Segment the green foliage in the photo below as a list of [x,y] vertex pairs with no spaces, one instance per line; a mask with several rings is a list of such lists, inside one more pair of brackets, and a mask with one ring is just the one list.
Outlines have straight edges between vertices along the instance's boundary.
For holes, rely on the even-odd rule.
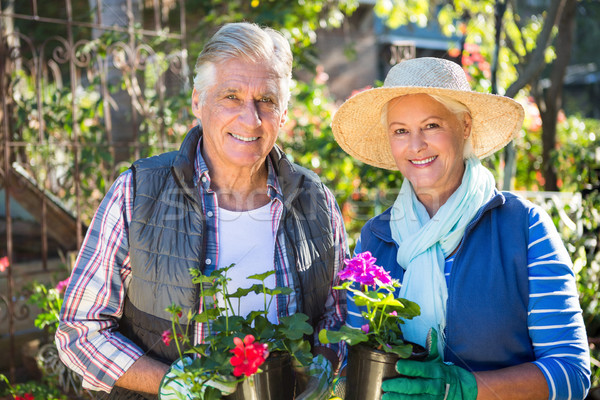
[[[191,122],[188,116],[190,92],[165,87],[164,78],[170,66],[178,56],[178,50],[167,51],[173,45],[158,37],[153,43],[164,51],[150,51],[146,45],[139,46],[137,70],[131,72],[125,66],[116,83],[106,83],[100,77],[102,68],[98,60],[109,56],[121,63],[130,57],[123,44],[123,34],[108,32],[96,39],[88,41],[76,50],[81,69],[87,72],[87,80],[77,85],[74,93],[56,74],[53,81],[48,77],[43,77],[43,81],[36,81],[37,77],[27,74],[25,70],[17,70],[11,77],[10,94],[16,111],[11,120],[14,141],[25,145],[15,153],[15,159],[31,176],[37,184],[57,196],[65,206],[74,212],[78,209],[84,222],[89,223],[94,212],[105,193],[118,174],[130,166],[128,161],[117,164],[115,150],[131,152],[133,158],[147,157],[179,145]],[[125,148],[110,142],[107,124],[110,112],[124,105],[116,105],[110,101],[124,90],[134,95],[136,108],[141,122],[137,124],[133,123],[131,114],[127,117],[132,123],[124,129],[137,132],[136,143],[127,144]],[[113,134],[123,126],[113,127]]]
[[402,358],[407,358],[412,354],[413,346],[402,339],[401,325],[407,319],[412,319],[420,314],[420,307],[415,303],[405,299],[395,297],[395,288],[400,287],[400,283],[394,280],[389,284],[378,283],[371,289],[369,285],[361,285],[357,289],[357,284],[352,281],[346,281],[337,289],[352,292],[357,306],[361,307],[361,314],[369,324],[366,332],[360,329],[349,328],[345,326],[338,331],[328,331],[324,329],[319,332],[319,338],[322,343],[336,343],[343,340],[352,345],[363,343],[372,348],[395,354]]
[[600,185],[600,120],[583,119],[573,116],[563,121],[558,127],[558,141],[556,150],[551,161],[557,167],[562,186],[560,190],[573,191],[589,190]]
[[[526,66],[532,62],[531,55],[539,44],[537,39],[545,23],[554,23],[546,17],[547,11],[545,7],[536,7],[524,2],[505,2],[506,6],[500,38],[500,42],[496,44],[495,29],[495,15],[499,2],[494,0],[454,0],[450,1],[438,0],[433,1],[419,0],[376,0],[375,12],[393,29],[403,26],[429,27],[439,25],[441,32],[448,37],[460,38],[468,45],[478,45],[481,49],[481,53],[490,64],[497,45],[499,45],[497,83],[501,95],[515,82]],[[550,63],[554,57],[553,47],[547,47],[545,62]],[[525,83],[514,91],[519,91]]]
[[338,331],[329,331],[323,328],[319,333],[319,338],[322,343],[345,341],[350,345],[362,343],[371,348],[395,354],[401,358],[408,358],[412,353],[413,345],[403,340],[401,326],[405,321],[420,315],[420,308],[418,304],[403,298],[396,297],[398,289],[401,285],[399,281],[391,278],[385,268],[375,264],[376,260],[369,251],[355,255],[351,260],[345,260],[346,267],[340,272],[339,276],[343,281],[342,285],[334,287],[334,289],[349,293],[360,310],[361,315],[366,322],[360,329],[345,327]]
[[[182,379],[197,382],[210,379],[221,379],[233,376],[233,367],[230,361],[232,356],[231,350],[235,348],[234,338],[244,339],[248,335],[252,335],[256,341],[267,345],[269,352],[279,352],[288,353],[300,365],[308,365],[312,359],[309,342],[304,337],[313,333],[313,328],[308,322],[309,317],[301,312],[280,319],[279,324],[274,324],[268,320],[269,309],[277,294],[289,294],[291,289],[282,287],[266,288],[265,279],[274,274],[274,270],[250,276],[247,278],[261,282],[248,288],[239,288],[235,293],[229,293],[227,284],[231,279],[226,274],[233,266],[217,269],[207,276],[196,270],[190,270],[193,283],[199,284],[202,310],[193,316],[189,312],[187,319],[199,323],[206,323],[209,333],[201,345],[193,345],[189,338],[189,324],[184,329],[181,324],[182,308],[178,305],[172,305],[167,310],[172,316],[172,329],[163,333],[163,340],[168,346],[173,339],[181,357],[185,354],[198,354],[189,367],[184,368]],[[258,311],[254,311],[245,317],[236,314],[245,295],[251,293],[263,294],[264,308]],[[220,293],[226,306],[213,305],[212,300]],[[233,305],[232,300],[238,300],[237,308]]]
[[[561,117],[557,126],[557,143],[550,162],[557,168],[558,186],[563,192],[579,192],[596,187],[600,184],[600,134],[600,120],[582,119],[576,116],[571,116],[567,118]],[[526,115],[524,134],[515,140],[517,152],[517,168],[515,186],[517,190],[540,190],[544,185],[543,177],[540,171],[542,167],[542,143],[540,123],[535,121],[539,118],[536,108],[530,115]],[[532,105],[525,103],[525,109],[530,110]]]
[[[79,171],[88,178],[81,182],[80,190],[88,199],[98,201],[102,193],[107,189],[106,182],[112,180],[107,176],[106,162],[110,160],[110,155],[102,142],[103,130],[100,121],[103,116],[99,92],[91,85],[77,93],[71,93],[69,88],[52,83],[42,86],[40,91],[36,91],[33,78],[24,74],[22,70],[13,75],[12,97],[17,109],[14,122],[14,140],[27,143],[23,150],[17,154],[20,163],[40,186],[47,184],[56,195],[68,206],[75,210],[76,187],[75,182],[75,162],[77,158]],[[74,121],[72,107],[73,102],[78,106],[76,125]],[[75,147],[70,143],[78,143],[82,146]],[[78,131],[72,131],[75,124]],[[81,151],[73,151],[79,147]],[[105,167],[99,169],[98,164]]]
[[47,400],[65,400],[69,397],[62,393],[60,389],[56,387],[52,380],[47,379],[42,382],[36,381],[29,381],[22,383],[11,384],[6,376],[0,373],[0,382],[4,382],[4,387],[0,383],[0,395],[3,399],[6,396],[12,396],[9,398],[28,400],[42,399]]
[[380,0],[376,2],[374,9],[377,15],[386,19],[386,23],[393,29],[403,25],[414,24],[420,27],[424,27],[429,23],[429,18],[433,13],[432,7],[436,4],[425,0],[398,0],[393,2]]
[[316,30],[341,26],[346,15],[350,15],[358,6],[358,0],[321,0],[299,1],[257,0],[248,1],[244,0],[187,0],[186,5],[187,19],[195,21],[189,24],[191,33],[190,47],[190,54],[198,54],[207,39],[217,27],[229,22],[251,21],[261,25],[265,25],[281,31],[291,43],[296,65],[305,66],[312,66],[317,62],[313,47],[317,37]]
[[41,383],[34,381],[15,385],[13,392],[22,397],[24,393],[31,393],[35,399],[66,399],[65,394],[73,395],[77,398],[89,398],[89,392],[85,392],[81,385],[81,377],[75,372],[70,369],[60,360],[54,339],[59,323],[59,317],[64,298],[64,294],[70,280],[67,278],[55,284],[45,284],[35,281],[23,287],[21,294],[27,299],[27,303],[35,306],[39,310],[34,321],[34,325],[45,333],[40,346],[35,355],[36,364],[42,375]]
[[40,311],[37,315],[34,324],[38,328],[46,331],[49,337],[53,337],[58,327],[59,321],[59,316],[64,298],[64,292],[69,279],[60,282],[55,286],[34,282],[24,288],[24,291],[29,294],[27,301],[28,303],[36,306]]
[[292,88],[292,98],[288,112],[289,121],[285,126],[279,137],[279,144],[286,152],[291,160],[316,172],[327,186],[332,190],[340,206],[348,235],[350,248],[353,248],[361,228],[368,219],[383,211],[392,204],[402,182],[399,172],[384,170],[364,164],[345,153],[334,140],[331,125],[332,118],[336,108],[336,104],[329,94],[325,82],[319,80],[319,74],[316,78],[308,82],[296,81]]

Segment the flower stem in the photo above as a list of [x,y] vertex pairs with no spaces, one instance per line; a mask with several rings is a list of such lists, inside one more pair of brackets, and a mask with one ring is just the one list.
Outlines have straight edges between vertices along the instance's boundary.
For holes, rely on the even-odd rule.
[[181,358],[183,357],[182,352],[180,347],[178,338],[176,330],[175,321],[173,317],[171,320],[172,324],[173,340],[174,338],[175,342],[180,359]]

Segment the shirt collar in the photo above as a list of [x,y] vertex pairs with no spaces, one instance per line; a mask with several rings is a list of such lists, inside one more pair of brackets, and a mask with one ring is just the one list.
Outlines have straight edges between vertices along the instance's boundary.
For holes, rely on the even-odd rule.
[[[206,163],[202,156],[201,147],[202,149],[202,136],[197,145],[195,162],[194,163],[194,181],[197,186],[202,186],[207,192],[211,192],[210,185],[211,183],[209,171]],[[279,184],[277,176],[275,172],[270,155],[266,157],[268,174],[267,181],[267,194],[271,200],[277,199],[283,202],[282,190]]]

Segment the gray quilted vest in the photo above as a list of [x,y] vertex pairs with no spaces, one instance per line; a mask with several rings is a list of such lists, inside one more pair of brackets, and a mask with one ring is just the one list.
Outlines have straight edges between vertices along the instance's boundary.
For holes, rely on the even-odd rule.
[[[178,151],[136,161],[131,167],[134,175],[134,190],[133,215],[129,230],[130,259],[132,271],[119,330],[151,357],[169,363],[178,358],[175,346],[165,346],[161,339],[162,332],[171,328],[171,316],[164,310],[172,304],[182,305],[184,312],[182,323],[186,324],[185,316],[188,309],[197,310],[199,306],[199,288],[192,283],[189,272],[191,268],[204,270],[205,224],[199,193],[193,182],[196,151],[202,132],[195,126],[187,135]],[[292,268],[299,312],[305,312],[315,327],[323,313],[334,269],[334,240],[324,187],[316,174],[290,162],[279,148],[275,147],[270,154],[283,194],[284,208],[278,234],[284,234],[288,261]],[[109,397],[117,399],[151,399],[156,397],[136,393],[115,387]]]

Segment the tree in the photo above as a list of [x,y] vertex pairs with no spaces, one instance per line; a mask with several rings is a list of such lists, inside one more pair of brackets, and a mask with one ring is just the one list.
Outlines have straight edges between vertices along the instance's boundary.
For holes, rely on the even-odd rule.
[[[531,8],[524,1],[486,0],[482,1],[458,0],[447,2],[439,0],[430,2],[423,0],[398,0],[393,3],[383,0],[378,0],[375,9],[381,16],[387,16],[387,21],[394,27],[410,23],[425,25],[432,16],[436,16],[444,32],[448,35],[464,32],[466,42],[478,44],[483,55],[490,60],[494,58],[493,69],[498,70],[497,82],[488,82],[483,90],[498,85],[498,93],[514,98],[522,90],[536,81],[547,64],[553,60],[550,45],[565,4],[567,0],[551,0],[549,6],[538,9]],[[514,148],[510,144],[505,151],[505,162],[503,188],[509,189],[514,172]],[[460,24],[466,24],[461,29]]]
[[565,72],[571,58],[577,2],[577,0],[567,0],[561,16],[556,41],[556,58],[551,68],[548,88],[542,88],[539,81],[534,83],[532,91],[539,109],[542,122],[542,151],[544,187],[548,191],[558,191],[556,166],[553,160],[553,152],[556,146],[557,122],[558,113],[561,108]]
[[358,0],[328,0],[294,1],[264,0],[186,0],[187,26],[191,27],[189,34],[189,52],[193,55],[199,53],[207,38],[221,25],[229,22],[250,21],[280,30],[290,40],[294,54],[294,61],[297,66],[314,66],[317,62],[317,57],[312,46],[316,40],[316,30],[321,28],[334,27],[339,27],[346,16],[352,13],[358,6]]

